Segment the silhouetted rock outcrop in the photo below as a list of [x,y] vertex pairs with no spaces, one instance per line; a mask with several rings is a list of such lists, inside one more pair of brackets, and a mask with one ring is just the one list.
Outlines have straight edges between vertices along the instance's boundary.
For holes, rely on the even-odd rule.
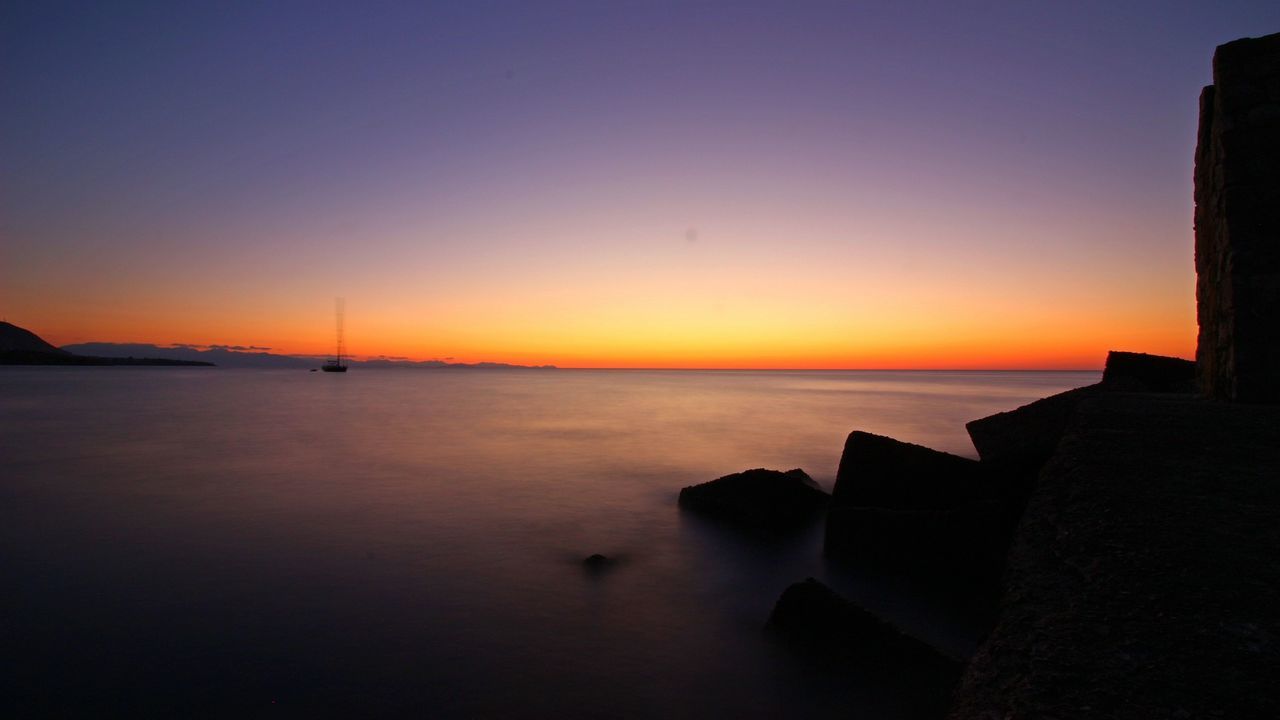
[[1195,391],[1196,367],[1194,361],[1178,358],[1131,352],[1109,351],[1101,384],[1108,390],[1151,392],[1191,393]]
[[1201,92],[1198,142],[1195,155],[1195,261],[1197,273],[1197,311],[1199,326],[1197,358],[1200,389],[1211,398],[1234,401],[1280,403],[1280,33],[1261,38],[1238,40],[1218,47],[1213,60],[1213,84]]
[[777,601],[768,622],[768,629],[810,653],[829,659],[852,664],[865,674],[871,674],[894,687],[912,693],[919,709],[929,709],[939,715],[944,711],[963,668],[962,663],[918,639],[904,633],[896,627],[843,597],[812,577],[787,587]]
[[59,355],[65,355],[69,354],[48,343],[34,333],[30,331],[7,322],[0,322],[0,353],[43,353]]
[[830,498],[803,470],[795,469],[785,472],[763,469],[754,469],[722,477],[707,483],[683,488],[678,496],[681,507],[749,529],[771,531],[787,530],[802,526],[816,519]]

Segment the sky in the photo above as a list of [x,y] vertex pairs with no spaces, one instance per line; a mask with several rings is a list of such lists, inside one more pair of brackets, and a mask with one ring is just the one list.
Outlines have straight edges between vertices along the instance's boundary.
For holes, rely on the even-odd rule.
[[1200,87],[1210,83],[1213,47],[1234,38],[1280,32],[1280,2],[772,2],[241,2],[6,2],[0,18],[0,315],[58,345],[91,341],[249,345],[304,355],[332,348],[334,297],[345,297],[347,347],[355,355],[596,367],[1097,369],[1111,348],[1193,357],[1195,325],[1191,179]]

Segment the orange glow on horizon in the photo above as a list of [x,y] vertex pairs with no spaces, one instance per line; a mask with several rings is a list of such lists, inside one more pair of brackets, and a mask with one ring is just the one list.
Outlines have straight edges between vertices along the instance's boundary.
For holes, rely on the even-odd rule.
[[[13,276],[3,298],[9,319],[58,345],[97,341],[265,347],[278,354],[325,355],[333,352],[333,295],[347,298],[346,341],[351,356],[609,368],[822,369],[1099,369],[1111,348],[1191,358],[1196,334],[1190,229],[1173,217],[1137,229],[1103,216],[1093,226],[1044,228],[973,217],[972,228],[950,228],[951,217],[925,222],[897,215],[855,233],[839,230],[841,218],[808,215],[811,225],[787,228],[777,219],[744,212],[720,237],[705,231],[696,243],[662,237],[656,227],[630,230],[614,243],[592,243],[626,223],[612,218],[579,228],[555,219],[500,230],[508,239],[543,233],[492,255],[478,250],[446,261],[407,240],[365,255],[342,249],[296,256],[274,251],[250,259],[211,240],[190,245],[199,256],[131,266],[107,254],[79,260],[59,276],[59,292],[51,297],[38,276]],[[797,232],[809,239],[803,248],[788,243]],[[1022,241],[1029,233],[1042,237],[1034,246]]]
[[[940,315],[900,317],[897,324],[827,317],[789,324],[782,318],[724,318],[715,323],[696,318],[664,322],[658,317],[639,316],[612,327],[584,320],[556,325],[521,325],[520,318],[504,323],[492,318],[484,325],[435,323],[412,329],[383,318],[348,318],[347,350],[357,360],[377,357],[474,363],[482,361],[577,368],[732,369],[953,369],[1100,370],[1108,350],[1127,350],[1182,357],[1194,357],[1195,322],[1174,322],[1137,332],[1120,322],[1109,327],[1068,313],[1005,318],[989,326]],[[318,356],[333,353],[332,326],[322,317],[295,318],[297,322],[229,324],[213,323],[202,333],[181,318],[159,315],[147,318],[117,317],[70,323],[53,318],[17,322],[57,345],[94,341],[263,347],[276,354]]]

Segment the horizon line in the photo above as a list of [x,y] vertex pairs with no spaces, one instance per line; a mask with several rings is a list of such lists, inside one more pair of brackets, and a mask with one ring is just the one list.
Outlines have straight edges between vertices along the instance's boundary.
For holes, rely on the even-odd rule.
[[[490,360],[460,361],[438,358],[415,359],[404,357],[395,358],[377,355],[348,355],[350,361],[361,363],[375,361],[409,364],[440,363],[447,365],[477,365],[484,364],[505,365],[513,368],[577,370],[660,371],[746,372],[753,371],[790,372],[1056,372],[1102,372],[1104,366],[1065,368],[991,367],[977,368],[935,367],[764,367],[738,366],[707,367],[637,366],[574,366],[551,363],[520,363]],[[324,354],[273,352],[273,347],[262,347],[249,350],[232,349],[230,345],[170,342],[165,344],[143,342],[89,341],[56,346],[60,348],[78,345],[151,345],[159,349],[188,349],[200,352],[219,350],[235,354],[266,355],[303,360],[316,360],[331,356]]]
[[[562,366],[549,365],[543,366],[563,370],[607,370],[630,371],[674,371],[689,372],[694,371],[717,372],[886,372],[1102,372],[1104,368],[948,368],[915,367],[911,368],[861,367],[857,368],[841,367],[815,368],[811,367],[780,368],[741,367],[614,367]],[[520,367],[537,368],[534,364]]]

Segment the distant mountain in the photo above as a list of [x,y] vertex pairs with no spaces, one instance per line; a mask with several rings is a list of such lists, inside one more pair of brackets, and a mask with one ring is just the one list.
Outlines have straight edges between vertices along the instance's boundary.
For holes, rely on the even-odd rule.
[[[243,368],[308,369],[317,367],[323,362],[323,358],[274,354],[257,350],[249,351],[236,346],[186,346],[164,347],[151,344],[94,342],[66,345],[62,349],[71,352],[107,357],[151,357],[177,360],[213,362],[220,367]],[[403,359],[376,358],[362,361],[346,360],[351,367],[375,369],[389,368],[462,369],[555,369],[550,365],[536,367],[489,362],[471,363],[455,363],[438,360],[414,361]]]
[[[222,368],[315,369],[324,361],[323,357],[314,357],[290,355],[275,355],[264,348],[220,345],[208,346],[182,345],[166,347],[143,342],[82,342],[75,345],[63,345],[63,351],[102,357],[157,357],[168,360],[215,364]],[[346,360],[354,368],[395,368],[513,370],[555,370],[555,365],[513,365],[505,363],[449,363],[443,360],[407,360],[400,357],[374,357],[368,360]]]
[[67,353],[48,343],[32,332],[7,322],[0,321],[0,352],[28,352],[62,354]]
[[[236,346],[205,346],[181,345],[166,347],[144,343],[122,343],[96,342],[72,344],[57,348],[26,329],[0,321],[0,364],[17,365],[67,364],[72,365],[213,365],[232,368],[314,369],[323,361],[319,358],[273,354],[263,348]],[[530,366],[491,362],[457,363],[438,360],[416,361],[399,358],[380,358],[361,361],[348,360],[350,366],[364,368],[479,369],[556,369],[554,365]]]
[[204,349],[190,346],[162,347],[153,344],[93,342],[67,345],[61,349],[71,352],[107,357],[150,357],[174,360],[206,362],[229,368],[265,368],[296,369],[316,367],[315,361],[289,356],[257,351],[247,352],[221,347],[208,347]]
[[92,366],[135,365],[161,366],[172,365],[209,366],[213,363],[160,358],[143,355],[139,357],[106,357],[78,354],[53,346],[30,331],[7,322],[0,322],[0,365],[88,365]]

